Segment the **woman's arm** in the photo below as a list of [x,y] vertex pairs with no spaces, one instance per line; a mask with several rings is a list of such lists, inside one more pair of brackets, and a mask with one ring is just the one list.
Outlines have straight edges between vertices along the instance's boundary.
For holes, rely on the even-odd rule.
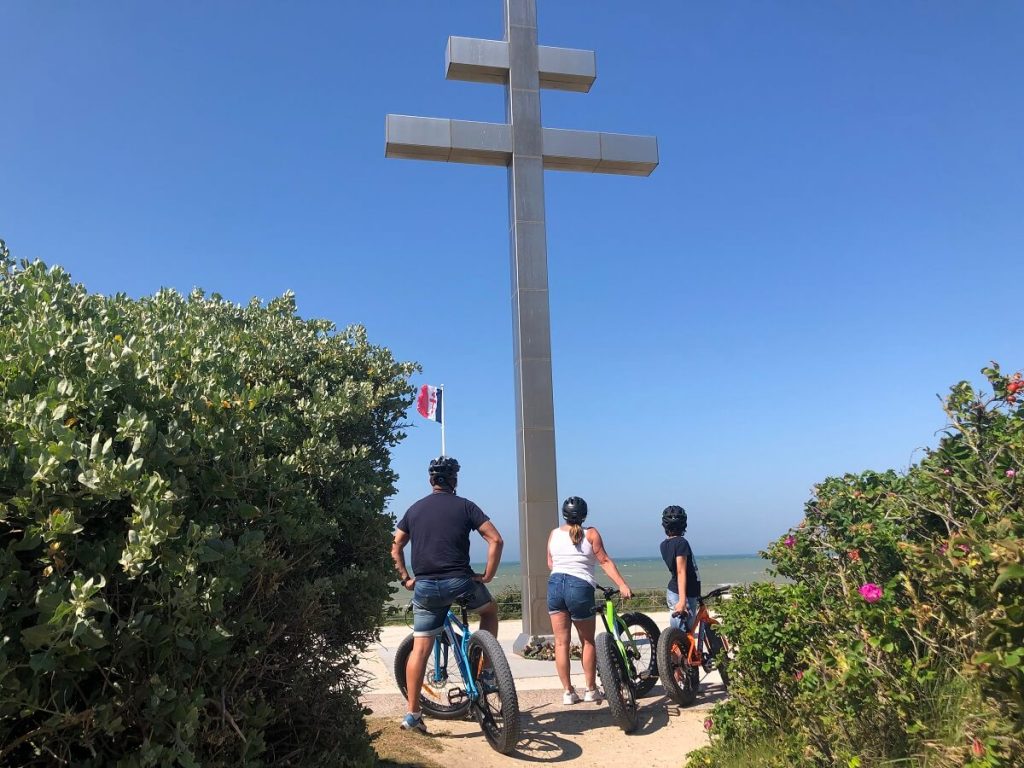
[[554,532],[558,529],[553,529],[549,534],[547,546],[547,564],[549,571],[552,569],[553,565],[551,550],[551,542]]
[[602,538],[596,528],[590,528],[585,532],[594,550],[595,557],[605,572],[614,582],[618,587],[623,597],[627,599],[632,596],[632,592],[629,586],[621,576],[615,564],[606,551],[604,547]]

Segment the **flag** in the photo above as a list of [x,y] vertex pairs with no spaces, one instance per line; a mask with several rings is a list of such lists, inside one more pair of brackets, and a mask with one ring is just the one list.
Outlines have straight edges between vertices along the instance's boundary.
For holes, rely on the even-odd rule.
[[443,392],[443,388],[427,385],[423,385],[420,390],[417,400],[417,410],[421,416],[439,423],[443,423],[442,397]]

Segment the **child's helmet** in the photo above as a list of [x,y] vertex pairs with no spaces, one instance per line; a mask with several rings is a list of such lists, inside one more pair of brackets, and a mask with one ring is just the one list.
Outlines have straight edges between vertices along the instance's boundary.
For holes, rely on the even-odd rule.
[[667,534],[680,535],[685,532],[687,525],[687,513],[683,507],[676,505],[670,505],[663,510],[662,515],[662,524]]

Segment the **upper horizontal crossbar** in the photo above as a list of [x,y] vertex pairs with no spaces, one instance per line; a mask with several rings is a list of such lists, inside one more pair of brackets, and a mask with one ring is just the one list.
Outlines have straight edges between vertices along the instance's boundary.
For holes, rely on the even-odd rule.
[[[507,82],[510,64],[508,42],[451,36],[448,41],[446,52],[446,79],[501,84]],[[588,92],[596,79],[596,58],[593,51],[543,46],[537,46],[540,88],[580,92]]]

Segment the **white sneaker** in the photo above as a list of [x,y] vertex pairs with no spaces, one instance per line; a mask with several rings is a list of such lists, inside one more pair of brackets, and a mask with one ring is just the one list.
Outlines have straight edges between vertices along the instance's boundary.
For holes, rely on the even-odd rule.
[[584,702],[600,703],[604,698],[603,694],[599,689],[595,688],[596,689],[589,689],[585,691],[583,699]]
[[579,697],[574,689],[570,689],[563,694],[563,705],[574,705],[580,701]]

